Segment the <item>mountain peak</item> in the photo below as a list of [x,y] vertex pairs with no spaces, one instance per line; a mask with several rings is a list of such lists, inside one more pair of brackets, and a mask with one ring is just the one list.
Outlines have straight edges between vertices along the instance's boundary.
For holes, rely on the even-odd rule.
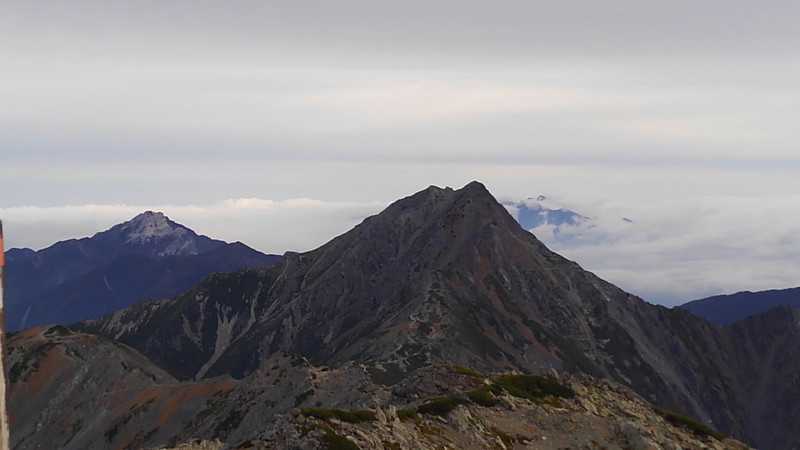
[[488,202],[488,204],[492,205],[492,209],[497,209],[493,206],[497,206],[503,209],[499,202],[497,200],[482,183],[476,181],[472,181],[460,189],[455,191],[459,197],[464,200]]
[[213,240],[205,236],[199,235],[190,229],[169,219],[164,213],[148,210],[137,215],[130,220],[116,225],[106,231],[96,234],[92,239],[106,242],[119,252],[126,253],[143,253],[161,256],[172,255],[192,255],[206,252],[225,244],[221,241]]
[[481,192],[491,195],[485,185],[475,179],[464,186],[461,190],[464,191],[470,191]]
[[168,219],[163,212],[158,211],[146,210],[136,216],[130,220],[132,222],[148,220],[157,220],[163,218]]
[[381,222],[396,228],[404,236],[408,238],[420,237],[435,242],[434,236],[446,228],[442,237],[446,241],[457,235],[465,235],[466,228],[474,230],[490,224],[500,224],[511,229],[519,228],[514,219],[497,201],[481,182],[474,181],[455,191],[453,188],[432,186],[393,203],[383,212],[370,218],[371,223]]
[[[455,191],[452,187],[447,186],[442,188],[438,186],[432,185],[421,191],[406,198],[411,198],[422,197],[435,200],[450,198],[454,195],[485,196],[495,199],[483,184],[477,181],[472,181]],[[401,202],[406,199],[402,199],[397,202]]]
[[162,236],[189,231],[189,230],[173,222],[165,215],[161,212],[155,212],[149,210],[139,214],[129,221],[122,224],[121,230],[126,231],[129,236],[128,242],[133,241]]

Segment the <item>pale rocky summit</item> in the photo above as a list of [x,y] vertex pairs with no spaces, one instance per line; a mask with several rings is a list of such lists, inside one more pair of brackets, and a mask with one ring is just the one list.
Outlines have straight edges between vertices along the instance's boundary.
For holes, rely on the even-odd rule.
[[106,231],[97,234],[92,238],[98,241],[110,243],[117,241],[123,245],[117,245],[118,251],[127,251],[129,247],[134,247],[139,253],[143,252],[159,256],[174,255],[195,255],[215,249],[225,244],[225,242],[198,235],[193,231],[184,226],[172,221],[161,212],[146,211],[136,216],[129,221],[117,225]]

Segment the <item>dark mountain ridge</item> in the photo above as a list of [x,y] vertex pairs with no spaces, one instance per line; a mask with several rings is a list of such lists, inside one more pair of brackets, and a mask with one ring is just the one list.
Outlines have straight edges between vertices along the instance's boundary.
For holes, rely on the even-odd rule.
[[168,298],[179,294],[195,285],[211,273],[237,270],[242,268],[267,266],[281,258],[276,255],[265,255],[239,242],[231,244],[199,235],[183,225],[173,222],[162,213],[147,211],[130,220],[87,238],[62,241],[37,252],[27,249],[12,249],[7,252],[6,278],[7,286],[6,323],[9,331],[52,323],[65,324],[110,313],[147,298]]
[[724,325],[729,325],[750,316],[761,313],[778,306],[788,306],[794,308],[800,308],[800,287],[756,292],[745,291],[727,295],[718,295],[688,302],[678,307],[691,312],[712,322]]
[[90,237],[62,241],[39,251],[11,248],[6,253],[6,258],[9,265],[7,269],[7,283],[8,295],[10,299],[29,297],[126,254],[138,253],[153,256],[198,254],[223,246],[225,242],[199,235],[182,225],[175,223],[159,212],[146,211],[127,221]]
[[[681,311],[652,305],[615,287],[551,251],[518,224],[480,183],[474,182],[459,190],[432,187],[392,204],[387,209],[314,251],[290,256],[268,268],[212,276],[192,290],[170,300],[146,302],[108,316],[78,325],[81,329],[111,337],[133,346],[168,368],[196,379],[219,375],[248,376],[273,355],[286,351],[302,354],[316,364],[338,366],[354,361],[367,365],[375,380],[391,384],[432,363],[457,364],[485,371],[518,370],[535,373],[554,368],[609,378],[628,386],[655,403],[699,419],[733,435],[767,448],[791,448],[800,443],[797,407],[800,396],[790,380],[800,379],[798,313],[790,310],[779,317],[768,314],[727,329]],[[776,418],[770,404],[786,404],[786,415]]]

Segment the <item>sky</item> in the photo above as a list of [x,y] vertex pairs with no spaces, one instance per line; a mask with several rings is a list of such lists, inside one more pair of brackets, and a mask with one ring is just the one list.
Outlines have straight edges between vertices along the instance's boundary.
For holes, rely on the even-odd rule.
[[0,3],[0,205],[7,247],[43,248],[59,240],[90,235],[147,210],[157,210],[201,233],[274,253],[309,250],[342,233],[395,200],[432,185],[458,187],[478,179],[500,200],[520,200],[541,194],[597,221],[569,246],[555,241],[547,230],[534,230],[544,242],[589,270],[652,302],[670,305],[713,294],[798,286],[800,181],[800,126],[800,3],[780,0],[763,3],[741,0],[648,2],[639,0],[435,1],[376,2],[363,0],[283,2],[263,1],[34,1]]

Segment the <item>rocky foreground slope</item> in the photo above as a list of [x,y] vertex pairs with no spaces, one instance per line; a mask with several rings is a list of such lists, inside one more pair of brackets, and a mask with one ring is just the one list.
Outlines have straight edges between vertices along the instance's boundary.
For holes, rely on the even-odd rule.
[[380,385],[371,380],[368,367],[352,363],[339,368],[317,367],[298,355],[277,354],[245,379],[218,378],[195,381],[177,379],[131,349],[113,341],[59,327],[30,329],[11,337],[10,344],[12,447],[21,449],[150,448],[219,449],[223,448],[322,449],[441,449],[527,448],[742,449],[748,447],[695,423],[655,408],[630,390],[615,383],[554,372],[545,377],[505,374],[483,375],[462,367],[433,365],[420,370],[402,382],[392,386]]

